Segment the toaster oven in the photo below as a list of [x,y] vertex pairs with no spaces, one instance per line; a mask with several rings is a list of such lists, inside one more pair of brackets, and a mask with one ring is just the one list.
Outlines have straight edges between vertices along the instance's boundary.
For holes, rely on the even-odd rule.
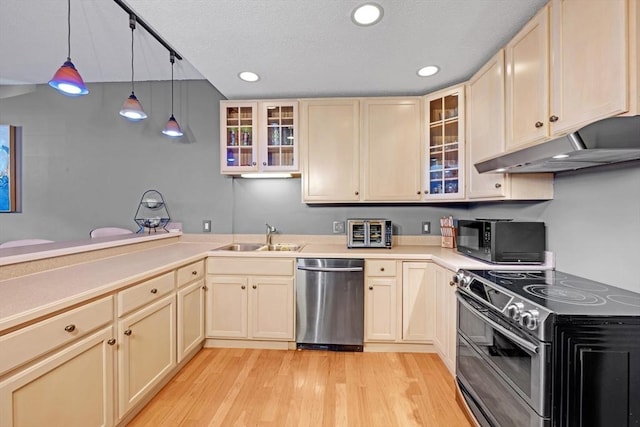
[[384,219],[347,219],[347,244],[348,248],[392,248],[392,221]]

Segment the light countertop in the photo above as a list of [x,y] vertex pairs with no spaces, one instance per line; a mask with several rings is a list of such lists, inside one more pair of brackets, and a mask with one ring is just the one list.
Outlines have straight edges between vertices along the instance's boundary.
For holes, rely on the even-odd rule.
[[0,281],[0,332],[51,314],[99,296],[105,295],[192,262],[198,261],[210,256],[235,257],[259,257],[320,258],[325,257],[350,258],[420,260],[431,261],[454,271],[460,268],[471,269],[549,269],[553,267],[550,263],[542,266],[499,266],[483,263],[458,254],[455,250],[442,248],[438,246],[402,245],[389,249],[349,249],[339,244],[307,244],[298,252],[236,252],[213,250],[223,245],[210,242],[181,242],[55,269],[15,278]]

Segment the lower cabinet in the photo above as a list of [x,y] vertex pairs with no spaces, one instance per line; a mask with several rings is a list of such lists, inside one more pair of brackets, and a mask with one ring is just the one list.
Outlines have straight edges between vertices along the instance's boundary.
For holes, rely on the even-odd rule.
[[19,372],[0,383],[0,427],[60,426],[79,427],[110,426],[114,424],[113,416],[114,410],[114,355],[113,326],[107,326],[52,354],[41,361]]
[[396,260],[365,260],[365,341],[380,341],[393,342],[397,340],[398,336],[397,326],[398,318],[397,296],[399,287],[396,275]]
[[451,284],[452,276],[456,273],[438,265],[433,265],[431,271],[431,275],[435,290],[435,300],[437,307],[435,321],[435,327],[434,342],[443,361],[450,371],[455,374],[456,354],[456,337],[457,305],[455,292],[456,287]]
[[295,311],[294,292],[294,259],[237,259],[209,258],[207,271],[224,274],[210,274],[207,279],[206,320],[206,336],[217,338],[250,339],[294,341],[294,315]]
[[198,262],[179,268],[176,275],[177,280],[177,363],[182,362],[194,350],[203,343],[205,336],[205,295],[206,289],[204,277],[204,261],[198,261]]
[[118,338],[119,342],[118,361],[118,378],[119,416],[122,417],[135,405],[176,366],[176,301],[174,293],[150,304],[118,321]]
[[403,309],[402,323],[403,327],[402,332],[402,341],[421,342],[425,343],[433,341],[436,310],[433,283],[428,271],[435,266],[431,263],[421,262],[403,262],[402,279],[402,305]]

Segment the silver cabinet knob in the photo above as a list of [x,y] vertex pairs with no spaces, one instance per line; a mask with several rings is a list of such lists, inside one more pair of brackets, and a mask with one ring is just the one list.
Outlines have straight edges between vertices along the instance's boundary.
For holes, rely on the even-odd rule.
[[108,340],[107,343],[109,345],[114,345],[116,342],[117,341],[113,338],[112,338]]
[[543,122],[539,121],[535,123],[535,127],[538,128],[539,128],[543,127]]
[[456,283],[455,282],[451,280],[449,283],[450,286],[456,286]]
[[263,162],[263,166],[266,166],[268,164],[265,162]]
[[70,333],[74,331],[75,331],[76,327],[74,324],[69,324],[71,325],[67,325],[64,329],[65,331]]
[[155,294],[159,291],[155,288],[153,288],[149,291],[153,294]]
[[256,162],[252,162],[252,165],[255,166],[256,164]]
[[549,122],[555,122],[559,120],[559,117],[555,115],[551,115],[553,116],[550,116],[549,120],[551,121]]
[[124,331],[124,335],[129,336],[132,334],[132,330],[130,329],[128,329]]
[[495,183],[495,188],[501,188],[502,186],[502,184],[500,183]]

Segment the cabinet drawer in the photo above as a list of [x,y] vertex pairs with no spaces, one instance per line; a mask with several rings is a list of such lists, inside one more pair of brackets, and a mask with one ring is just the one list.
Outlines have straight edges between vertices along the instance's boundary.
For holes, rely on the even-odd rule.
[[149,280],[121,292],[117,294],[118,312],[119,317],[132,311],[169,293],[174,290],[174,273],[170,272],[158,277]]
[[252,258],[224,258],[212,257],[208,259],[207,270],[208,274],[225,275],[263,275],[291,276],[294,274],[294,259],[286,259],[262,258],[258,259]]
[[177,287],[179,288],[195,280],[200,279],[204,277],[204,261],[200,261],[180,268],[177,271]]
[[108,323],[113,321],[113,297],[109,296],[69,311],[0,337],[0,348],[9,349],[9,351],[0,351],[0,375],[14,368],[50,351],[73,341]]
[[365,260],[366,274],[368,276],[382,277],[389,276],[396,276],[396,260]]

